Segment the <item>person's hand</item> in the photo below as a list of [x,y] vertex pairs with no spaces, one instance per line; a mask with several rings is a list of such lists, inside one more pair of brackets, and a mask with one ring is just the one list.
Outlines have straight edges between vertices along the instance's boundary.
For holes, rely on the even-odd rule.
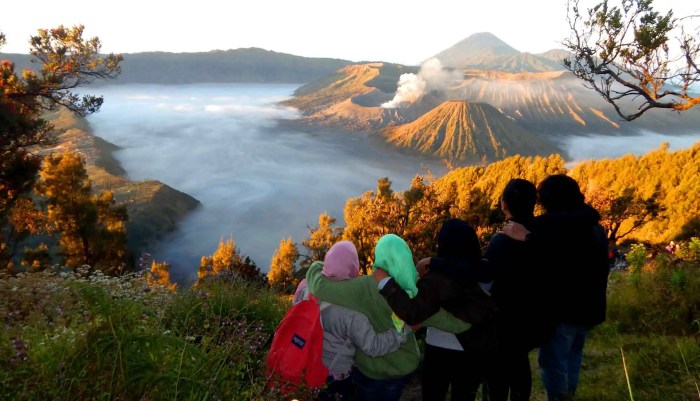
[[521,223],[510,221],[503,227],[502,231],[504,234],[516,240],[521,241],[525,241],[526,235],[530,233]]
[[389,275],[387,271],[381,268],[375,268],[374,272],[372,274],[376,281],[379,282],[385,278],[390,276]]
[[416,269],[420,277],[424,277],[428,272],[429,271],[428,267],[432,258],[428,257],[427,258],[421,259],[416,265]]

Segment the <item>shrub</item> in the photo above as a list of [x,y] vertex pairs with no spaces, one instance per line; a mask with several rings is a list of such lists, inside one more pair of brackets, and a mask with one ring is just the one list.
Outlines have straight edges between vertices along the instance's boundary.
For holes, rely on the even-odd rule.
[[640,272],[645,262],[647,252],[646,247],[642,244],[634,244],[626,255],[626,259],[630,267],[630,270],[634,272]]
[[698,328],[695,323],[700,317],[700,270],[684,264],[666,264],[658,266],[655,269],[639,273],[631,272],[612,272],[608,300],[608,318],[615,323],[617,328],[624,333],[650,333],[674,335],[693,335],[698,333]]

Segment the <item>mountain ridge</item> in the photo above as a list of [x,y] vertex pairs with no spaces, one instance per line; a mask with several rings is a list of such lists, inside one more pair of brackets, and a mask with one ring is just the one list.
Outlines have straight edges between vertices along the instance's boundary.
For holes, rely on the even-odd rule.
[[[419,119],[445,101],[463,101],[492,105],[498,113],[482,113],[487,118],[495,118],[494,125],[506,126],[498,122],[506,117],[511,131],[535,133],[542,145],[534,148],[526,141],[519,142],[518,146],[504,146],[510,154],[517,153],[546,155],[553,150],[560,152],[557,144],[568,136],[597,134],[610,135],[632,135],[642,130],[679,134],[696,131],[700,123],[700,113],[686,113],[680,115],[659,110],[649,110],[649,115],[654,117],[622,123],[612,107],[593,91],[586,88],[568,71],[521,72],[515,73],[502,71],[462,70],[462,79],[441,92],[423,94],[415,103],[404,102],[397,108],[383,108],[382,104],[393,99],[395,94],[371,86],[372,82],[389,80],[384,74],[388,67],[380,62],[366,65],[352,65],[320,80],[304,86],[303,95],[287,100],[283,104],[298,108],[302,116],[295,122],[306,126],[334,128],[349,132],[364,132],[380,134],[392,131],[390,142],[403,147],[409,147],[433,157],[445,157],[463,160],[472,151],[428,146],[416,139],[399,139],[398,127]],[[482,148],[487,158],[502,157],[503,153],[493,149]],[[390,79],[398,79],[396,70],[389,68]],[[419,135],[420,129],[415,129],[412,135]],[[430,125],[423,121],[422,125]]]
[[[236,49],[186,53],[158,52],[124,53],[124,60],[121,64],[122,72],[116,79],[105,82],[97,82],[92,85],[145,83],[152,84],[228,83],[233,82],[258,83],[303,83],[312,81],[332,73],[353,62],[347,60],[328,58],[314,58],[299,56],[253,47]],[[19,72],[27,68],[38,69],[31,61],[32,55],[17,53],[0,53],[0,60],[8,59],[14,62]]]
[[520,52],[488,31],[473,34],[436,54],[431,58],[437,58],[445,66],[453,68],[462,69],[497,70],[515,73],[522,72],[532,72],[555,71],[564,69],[559,60],[554,60],[550,58],[526,52]]
[[412,122],[384,129],[382,133],[389,142],[401,147],[411,148],[438,157],[463,161],[498,160],[516,154],[527,156],[543,154],[562,153],[560,148],[542,139],[537,135],[519,126],[492,106],[485,103],[451,100],[443,103]]

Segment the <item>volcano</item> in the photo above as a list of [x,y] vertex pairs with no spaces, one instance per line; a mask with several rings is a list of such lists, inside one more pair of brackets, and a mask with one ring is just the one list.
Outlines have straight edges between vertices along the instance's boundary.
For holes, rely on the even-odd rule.
[[489,104],[463,101],[446,101],[413,122],[385,129],[381,132],[389,142],[397,146],[408,148],[437,157],[463,161],[496,160],[516,154],[528,156],[555,153],[561,153],[561,149],[541,138],[536,134],[521,127],[495,108]]

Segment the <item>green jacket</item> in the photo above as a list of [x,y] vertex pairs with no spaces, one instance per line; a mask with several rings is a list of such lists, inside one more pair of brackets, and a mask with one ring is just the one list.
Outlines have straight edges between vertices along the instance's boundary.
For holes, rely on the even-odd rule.
[[[311,293],[320,299],[334,304],[341,305],[362,313],[366,315],[376,332],[382,332],[394,328],[391,317],[392,312],[388,304],[379,292],[375,279],[371,276],[361,276],[353,279],[337,281],[331,280],[320,273],[324,265],[320,262],[313,262],[307,273],[307,284]],[[379,357],[372,357],[368,356],[358,349],[355,356],[355,361],[358,369],[365,375],[371,378],[380,380],[401,377],[412,373],[418,366],[420,359],[420,354],[413,332],[407,336],[407,341],[395,352]],[[467,330],[469,325],[455,318],[444,310],[429,319],[424,324],[455,333]]]

